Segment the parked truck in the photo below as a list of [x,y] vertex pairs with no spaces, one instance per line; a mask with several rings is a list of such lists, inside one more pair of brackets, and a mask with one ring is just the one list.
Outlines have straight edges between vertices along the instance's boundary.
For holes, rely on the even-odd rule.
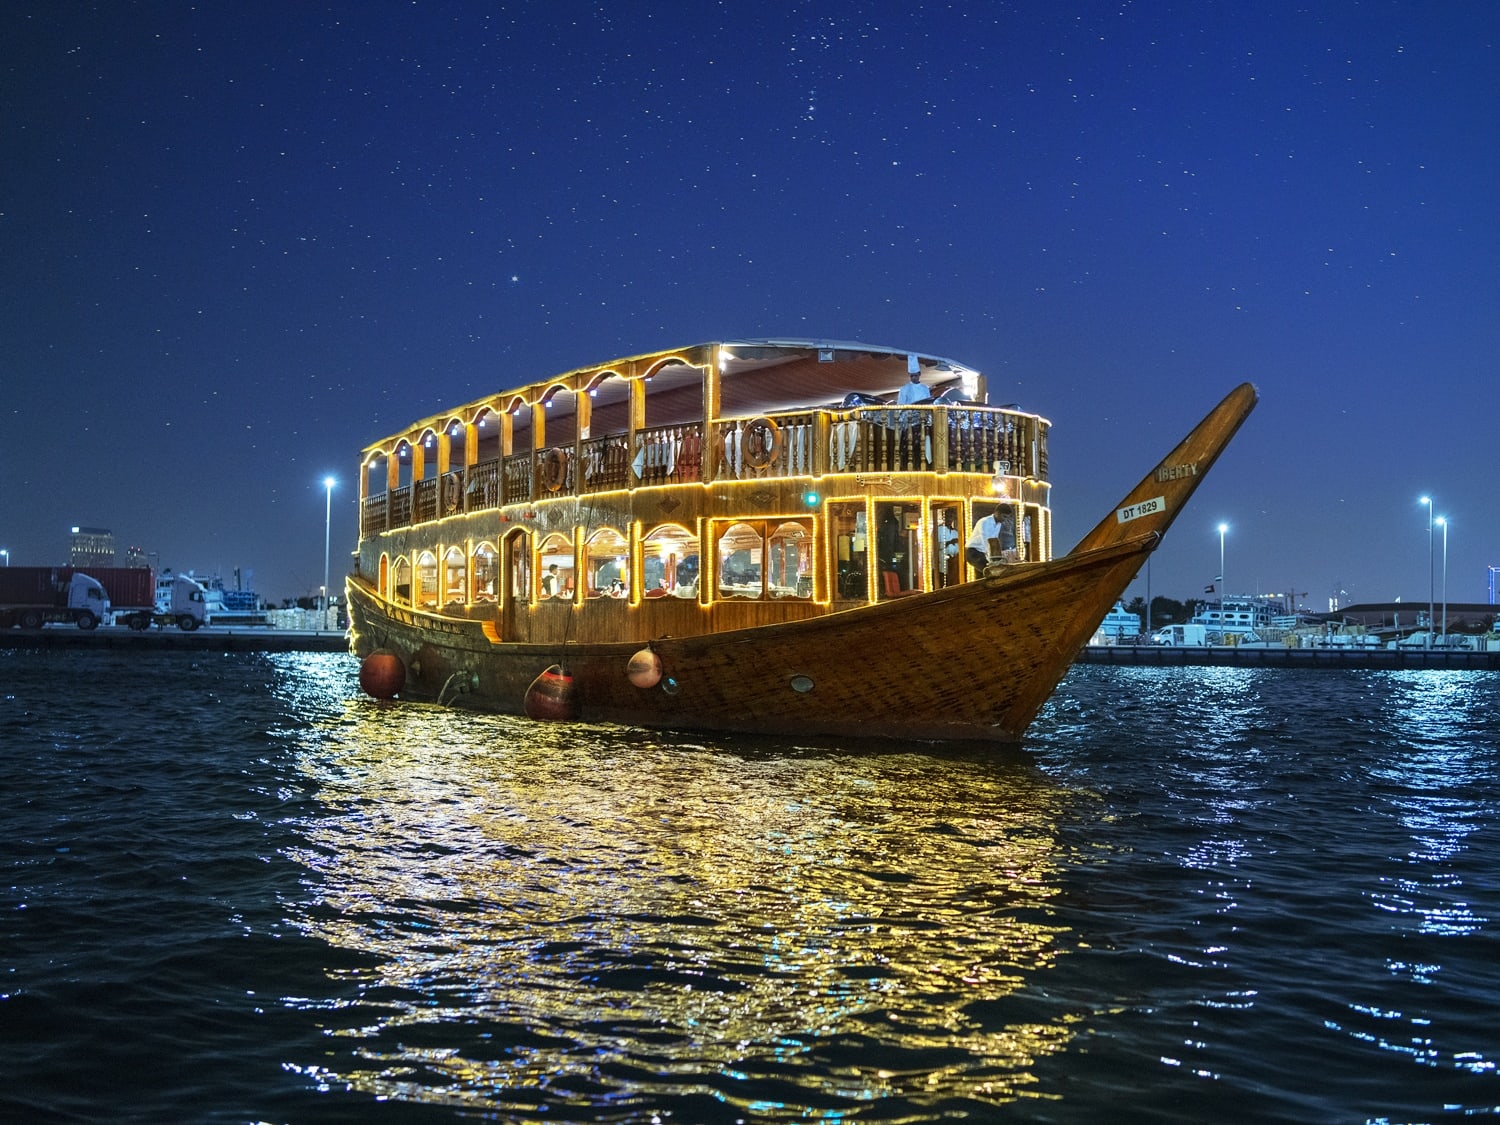
[[108,618],[110,604],[105,588],[96,578],[70,567],[2,567],[0,571],[0,627],[39,628],[50,622],[72,623],[85,630],[92,630]]
[[1201,624],[1174,624],[1167,626],[1153,634],[1152,640],[1155,645],[1174,647],[1202,647],[1208,645],[1206,627]]
[[104,585],[112,607],[112,623],[141,631],[155,624],[165,627],[173,625],[184,631],[191,631],[206,623],[206,604],[204,587],[185,575],[171,576],[159,584],[152,570],[145,568],[89,568],[85,571]]

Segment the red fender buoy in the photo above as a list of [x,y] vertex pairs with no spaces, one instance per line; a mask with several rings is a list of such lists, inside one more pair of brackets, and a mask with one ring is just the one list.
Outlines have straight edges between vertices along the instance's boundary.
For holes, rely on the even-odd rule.
[[387,649],[377,649],[363,659],[359,673],[360,686],[369,695],[378,699],[391,699],[404,687],[406,679],[406,669],[399,656]]
[[523,706],[527,717],[536,720],[570,721],[576,718],[578,701],[577,687],[572,675],[557,665],[552,665],[536,677],[526,691]]

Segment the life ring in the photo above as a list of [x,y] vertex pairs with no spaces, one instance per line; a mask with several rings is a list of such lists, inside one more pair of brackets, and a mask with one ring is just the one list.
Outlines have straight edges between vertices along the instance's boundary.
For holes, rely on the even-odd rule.
[[759,416],[747,423],[744,429],[743,444],[743,457],[746,464],[755,469],[764,468],[773,462],[780,451],[781,441],[780,431],[775,422],[765,416]]
[[560,491],[566,482],[568,463],[568,455],[563,449],[555,447],[549,450],[544,457],[542,469],[543,484],[548,491],[555,492]]
[[445,511],[454,512],[458,508],[459,492],[458,479],[456,475],[450,473],[444,481],[444,495]]

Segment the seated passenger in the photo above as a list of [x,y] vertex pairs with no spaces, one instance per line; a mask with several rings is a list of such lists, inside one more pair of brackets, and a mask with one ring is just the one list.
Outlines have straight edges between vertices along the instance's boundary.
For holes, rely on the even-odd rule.
[[1010,558],[1016,545],[1012,515],[1002,506],[979,520],[976,524],[966,545],[965,560],[977,570],[981,571],[991,562]]

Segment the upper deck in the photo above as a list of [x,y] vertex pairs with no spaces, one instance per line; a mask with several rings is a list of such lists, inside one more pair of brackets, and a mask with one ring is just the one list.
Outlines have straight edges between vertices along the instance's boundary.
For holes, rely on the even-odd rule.
[[[897,474],[976,474],[1019,481],[1012,495],[1045,505],[1049,421],[990,401],[985,380],[979,372],[943,357],[860,344],[812,341],[758,340],[714,343],[635,356],[532,381],[414,423],[363,450],[360,488],[361,538],[454,515],[623,490],[716,482]],[[914,370],[932,401],[901,405],[896,398]]]

